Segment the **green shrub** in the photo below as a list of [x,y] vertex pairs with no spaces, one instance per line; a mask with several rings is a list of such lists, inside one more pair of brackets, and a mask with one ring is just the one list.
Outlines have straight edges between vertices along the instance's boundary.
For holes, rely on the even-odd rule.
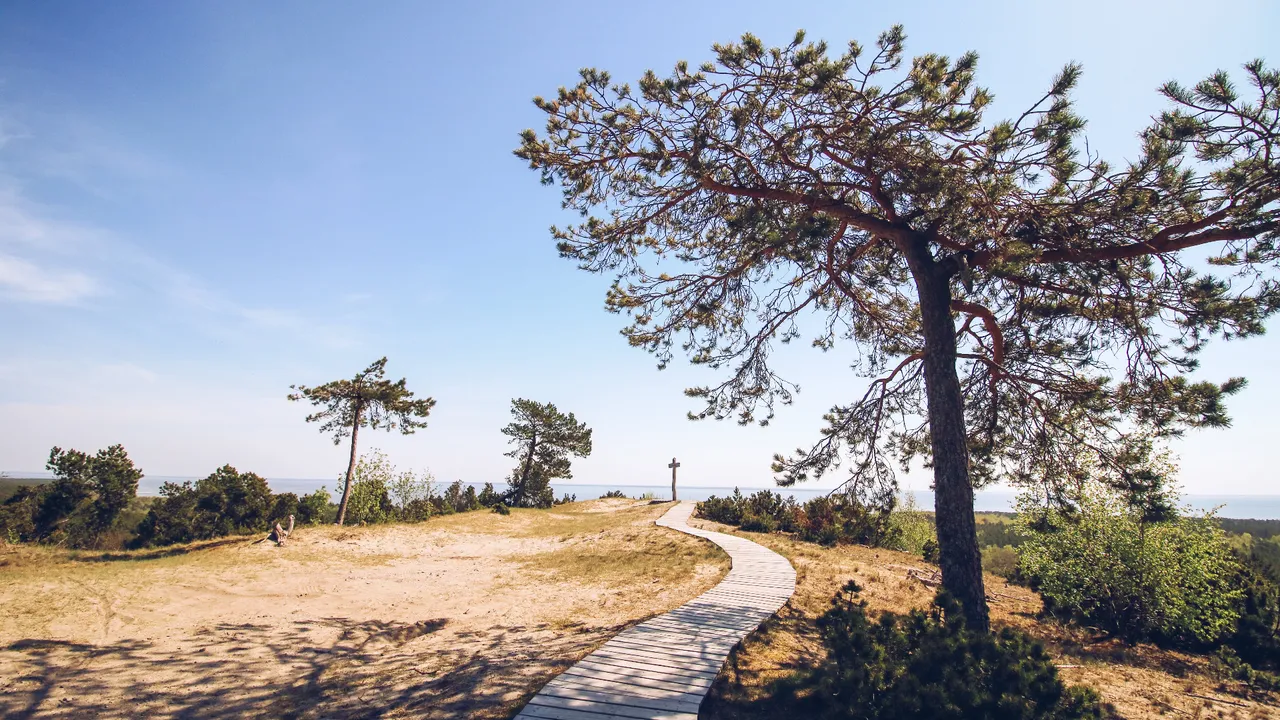
[[734,488],[734,494],[723,499],[713,495],[695,505],[695,514],[699,517],[730,525],[740,525],[744,511],[745,499],[738,488]]
[[562,505],[571,503],[576,502],[576,494],[572,495],[566,492],[560,499],[554,501],[553,505]]
[[0,511],[0,535],[12,542],[41,542],[61,544],[75,548],[99,547],[122,513],[136,497],[137,483],[142,474],[128,457],[122,446],[114,445],[93,455],[75,450],[52,449],[47,467],[55,476],[51,482],[22,488],[7,500]]
[[927,543],[931,541],[936,542],[936,529],[932,514],[921,510],[917,506],[913,494],[908,493],[900,504],[891,511],[889,521],[894,539],[893,548],[916,555],[921,555]]
[[299,503],[295,495],[273,496],[265,479],[253,473],[242,473],[227,464],[200,481],[179,483],[165,482],[160,489],[161,498],[152,504],[146,516],[139,525],[136,537],[131,544],[135,546],[154,546],[188,542],[228,535],[267,531],[271,520],[283,520],[291,497],[294,511]]
[[1239,607],[1239,614],[1234,631],[1224,640],[1224,644],[1243,662],[1259,670],[1274,672],[1280,672],[1280,587],[1247,559],[1240,566],[1232,584],[1241,590],[1242,595]]
[[774,518],[768,515],[758,515],[749,513],[742,518],[740,528],[745,531],[765,533],[770,533],[775,532],[778,528],[778,523]]
[[921,557],[924,562],[930,563],[936,565],[940,563],[940,547],[935,539],[930,539],[925,542],[921,552]]
[[502,502],[502,497],[495,489],[492,483],[486,482],[478,497],[479,502],[482,507],[492,507]]
[[1112,491],[1097,487],[1083,491],[1076,512],[1046,511],[1024,506],[1017,522],[1027,539],[1019,549],[1021,565],[1045,600],[1046,612],[1083,621],[1131,642],[1147,639],[1178,645],[1202,645],[1218,641],[1235,627],[1243,591],[1232,586],[1237,567],[1221,530],[1211,517],[1175,517],[1158,523],[1145,520],[1141,510],[1128,506]]
[[492,512],[502,515],[510,515],[510,510],[505,503],[500,502],[492,505]]
[[399,510],[403,519],[406,510],[411,506],[417,508],[410,513],[416,518],[419,514],[423,503],[429,500],[433,493],[434,485],[434,476],[427,470],[417,473],[410,471],[397,472],[388,473],[387,488],[393,504]]
[[401,521],[414,523],[427,521],[432,515],[433,507],[429,500],[424,498],[415,498],[406,505],[400,508],[398,512]]
[[1042,646],[1008,627],[997,634],[968,631],[958,604],[945,593],[940,593],[929,612],[916,610],[905,616],[886,612],[874,623],[866,615],[866,602],[856,598],[861,588],[850,581],[817,623],[829,655],[810,680],[814,691],[797,702],[796,716],[824,718],[897,719],[972,719],[1009,720],[1099,718],[1106,712],[1093,689],[1063,686],[1052,661]]
[[723,498],[713,496],[696,504],[695,513],[700,517],[758,532],[784,531],[794,533],[802,539],[829,546],[842,542],[891,547],[899,532],[891,520],[893,503],[891,498],[888,507],[873,507],[846,495],[825,496],[814,498],[801,505],[790,497],[784,498],[779,494],[764,489],[746,497],[735,487],[733,494]]
[[348,495],[345,524],[376,524],[394,520],[396,510],[390,495],[390,486],[395,477],[395,468],[380,451],[375,450],[360,457],[355,468],[351,489]]
[[998,575],[1007,579],[1014,577],[1018,569],[1018,555],[1016,550],[1010,546],[1000,547],[992,546],[981,549],[983,570]]
[[620,490],[610,490],[600,496],[600,499],[614,499],[612,498],[625,499],[627,496]]
[[335,522],[337,507],[333,504],[331,495],[324,486],[300,499],[297,508],[296,519],[299,524],[323,524]]

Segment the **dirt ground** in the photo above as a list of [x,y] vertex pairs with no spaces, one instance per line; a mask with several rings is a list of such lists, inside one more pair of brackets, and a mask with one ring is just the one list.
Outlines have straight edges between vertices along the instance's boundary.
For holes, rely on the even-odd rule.
[[601,500],[503,516],[483,511],[434,519],[424,524],[344,528],[300,528],[284,549],[240,537],[150,552],[78,553],[0,545],[0,715],[6,718],[140,717],[427,718],[507,718],[545,682],[625,626],[676,607],[715,584],[728,568],[728,557],[709,544],[651,523],[669,507],[626,500]]
[[[857,579],[872,613],[927,607],[935,591],[907,575],[907,569],[936,570],[908,553],[861,546],[822,547],[783,536],[747,533],[703,519],[690,524],[746,537],[788,557],[797,570],[797,590],[790,603],[733,651],[699,714],[703,720],[762,720],[794,716],[753,701],[767,694],[771,683],[821,661],[824,653],[813,621],[828,609],[835,594],[850,579]],[[1038,596],[1026,588],[1010,585],[998,576],[986,574],[993,626],[1016,626],[1041,641],[1062,667],[1058,670],[1066,683],[1091,685],[1123,718],[1230,718],[1235,719],[1280,718],[1280,697],[1270,696],[1260,703],[1231,693],[1212,676],[1206,658],[1163,650],[1146,644],[1130,648],[1082,630],[1036,620],[1042,604]]]

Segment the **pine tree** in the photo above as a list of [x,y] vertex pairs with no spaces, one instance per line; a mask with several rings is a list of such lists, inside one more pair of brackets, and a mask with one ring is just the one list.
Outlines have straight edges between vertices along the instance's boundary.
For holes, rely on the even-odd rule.
[[306,417],[307,422],[322,421],[321,433],[332,433],[335,446],[350,434],[351,440],[350,455],[342,498],[335,523],[341,526],[345,520],[357,457],[357,437],[360,428],[395,430],[407,435],[427,426],[426,419],[437,401],[429,397],[415,400],[413,392],[407,390],[404,377],[395,383],[385,379],[385,366],[388,358],[383,357],[349,380],[338,380],[314,387],[290,386],[295,392],[287,396],[290,401],[308,400],[312,405],[324,408]]
[[[856,494],[894,483],[894,465],[920,456],[933,468],[942,582],[964,607],[972,627],[988,627],[972,507],[974,488],[999,480],[1053,488],[1080,474],[1070,461],[1087,450],[1106,480],[1158,500],[1146,457],[1161,439],[1192,427],[1228,425],[1223,400],[1245,381],[1193,382],[1186,378],[1207,338],[1256,336],[1277,306],[1280,74],[1255,60],[1244,67],[1251,97],[1243,97],[1223,71],[1190,88],[1171,82],[1160,89],[1172,106],[1144,129],[1137,159],[1115,167],[1088,151],[1070,96],[1082,70],[1068,64],[1039,101],[1012,120],[983,121],[992,94],[975,84],[976,53],[953,59],[929,53],[904,64],[904,32],[894,26],[868,52],[855,42],[839,55],[799,34],[787,47],[769,49],[753,36],[714,48],[716,58],[694,71],[682,61],[666,79],[647,71],[635,89],[591,68],[553,99],[534,99],[547,118],[545,133],[526,130],[516,154],[562,191],[564,206],[587,217],[581,224],[552,230],[561,254],[590,271],[614,274],[606,306],[632,317],[623,334],[666,364],[681,350],[695,363],[729,370],[722,383],[687,391],[706,405],[692,417],[768,422],[777,403],[789,403],[797,387],[770,366],[774,344],[807,336],[824,351],[843,339],[855,343],[854,368],[872,381],[861,398],[832,407],[820,441],[774,463],[782,485],[822,475],[852,457],[847,489]],[[1209,273],[1183,251],[1194,248],[1225,273]]]
[[511,412],[516,420],[503,428],[502,433],[509,436],[516,447],[505,454],[520,461],[509,479],[509,489],[504,498],[506,503],[518,507],[551,507],[555,498],[549,481],[559,478],[571,479],[570,456],[588,457],[592,450],[591,438],[592,430],[576,420],[573,413],[563,414],[552,403],[543,404],[524,399],[514,399]]

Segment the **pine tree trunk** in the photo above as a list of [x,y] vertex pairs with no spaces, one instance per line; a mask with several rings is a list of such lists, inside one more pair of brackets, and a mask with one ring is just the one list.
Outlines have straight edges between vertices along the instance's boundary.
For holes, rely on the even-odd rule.
[[357,406],[353,423],[349,463],[346,475],[344,489],[336,521],[336,525],[343,525],[353,482],[353,475],[357,457],[357,439],[361,416],[362,408]]
[[908,258],[919,295],[925,344],[923,360],[934,471],[935,513],[943,587],[962,604],[969,628],[989,631],[989,621],[974,514],[974,496],[969,474],[969,458],[964,413],[964,400],[956,368],[957,348],[951,302],[950,278],[933,258],[924,239],[911,243]]
[[520,506],[524,504],[524,499],[527,489],[528,477],[532,467],[536,445],[537,436],[536,429],[532,433],[530,441],[530,447],[522,470],[519,487],[514,497],[515,505]]

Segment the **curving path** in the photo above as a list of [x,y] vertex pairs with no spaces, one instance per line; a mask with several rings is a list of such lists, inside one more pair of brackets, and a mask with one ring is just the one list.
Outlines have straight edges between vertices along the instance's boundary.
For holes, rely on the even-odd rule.
[[604,718],[629,718],[651,720],[697,720],[698,708],[732,647],[785,604],[795,589],[795,571],[785,558],[747,539],[687,526],[695,503],[679,502],[658,520],[656,524],[710,540],[725,550],[732,560],[732,570],[717,586],[675,610],[656,617],[620,633],[547,684],[517,716],[516,720],[538,718],[560,720],[600,720]]

